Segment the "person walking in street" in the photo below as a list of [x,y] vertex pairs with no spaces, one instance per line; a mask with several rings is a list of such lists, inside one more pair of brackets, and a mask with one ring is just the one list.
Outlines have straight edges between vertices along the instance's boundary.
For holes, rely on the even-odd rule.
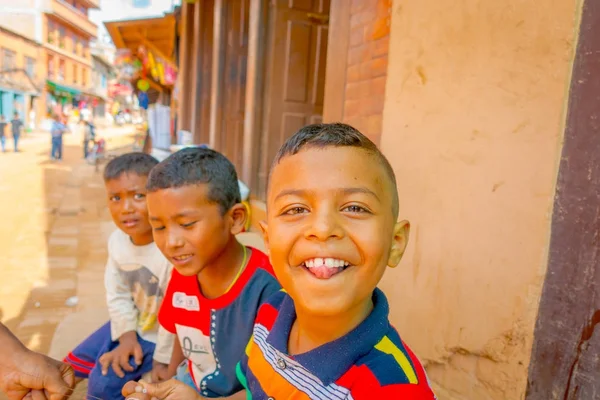
[[51,159],[56,160],[62,160],[63,146],[63,134],[68,128],[62,123],[56,114],[53,119],[54,119],[51,129]]
[[2,151],[2,152],[6,152],[6,147],[5,149],[6,143],[6,139],[5,134],[7,123],[5,119],[4,115],[0,115],[0,144]]
[[20,119],[19,115],[20,114],[16,111],[15,110],[13,119],[11,120],[12,130],[12,135],[14,143],[14,153],[19,152],[18,147],[18,143],[24,124],[22,120]]
[[94,144],[95,136],[95,127],[91,121],[87,121],[83,118],[81,121],[84,130],[83,133],[83,143],[84,159],[87,159],[89,154],[89,148],[90,142]]

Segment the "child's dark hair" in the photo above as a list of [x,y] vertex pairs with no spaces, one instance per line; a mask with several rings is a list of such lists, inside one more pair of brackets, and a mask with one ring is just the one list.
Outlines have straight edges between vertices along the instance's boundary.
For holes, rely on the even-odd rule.
[[343,123],[329,123],[327,124],[314,124],[305,126],[298,131],[285,142],[279,150],[273,162],[271,170],[285,157],[297,154],[304,148],[350,147],[356,147],[368,152],[382,165],[392,184],[393,192],[393,213],[396,218],[398,214],[398,195],[395,174],[392,167],[387,159],[370,139],[351,126]]
[[147,154],[140,152],[133,152],[131,153],[124,154],[113,159],[107,164],[104,170],[104,180],[106,181],[119,178],[122,175],[128,173],[134,173],[140,176],[148,176],[153,167],[154,167],[158,164],[158,160]]
[[234,166],[225,156],[218,152],[207,148],[194,147],[183,149],[171,155],[152,170],[147,183],[147,190],[151,192],[166,189],[191,185],[208,184],[208,200],[219,205],[223,215],[234,205],[241,202],[241,197],[236,170]]

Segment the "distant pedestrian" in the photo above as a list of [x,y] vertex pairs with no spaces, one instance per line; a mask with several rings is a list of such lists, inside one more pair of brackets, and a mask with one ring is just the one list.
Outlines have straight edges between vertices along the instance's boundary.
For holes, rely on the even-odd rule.
[[54,115],[51,130],[51,159],[56,160],[62,160],[63,146],[63,142],[62,138],[63,134],[67,129],[66,125],[61,122],[58,115]]
[[7,124],[8,125],[5,119],[4,115],[0,115],[0,143],[2,150],[2,152],[6,152],[6,147],[5,149],[6,144],[6,140],[5,133]]
[[84,159],[87,159],[89,154],[89,148],[90,142],[94,144],[95,138],[95,127],[91,121],[87,121],[83,119],[81,121],[84,130],[83,133],[83,141]]
[[19,113],[15,111],[13,119],[11,121],[12,129],[12,133],[14,145],[14,152],[18,152],[18,142],[24,125],[23,121],[19,118]]

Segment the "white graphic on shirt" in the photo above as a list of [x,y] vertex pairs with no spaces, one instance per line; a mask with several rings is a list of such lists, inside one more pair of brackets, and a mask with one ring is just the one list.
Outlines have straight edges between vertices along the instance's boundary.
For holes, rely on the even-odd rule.
[[175,308],[179,308],[184,309],[188,311],[198,311],[200,310],[198,297],[191,295],[189,296],[182,292],[174,292],[172,299],[172,306]]
[[205,377],[216,372],[217,364],[210,343],[210,337],[205,335],[198,329],[176,324],[176,329],[182,351],[186,359],[190,361],[190,366],[192,370],[194,383],[199,390],[200,384]]

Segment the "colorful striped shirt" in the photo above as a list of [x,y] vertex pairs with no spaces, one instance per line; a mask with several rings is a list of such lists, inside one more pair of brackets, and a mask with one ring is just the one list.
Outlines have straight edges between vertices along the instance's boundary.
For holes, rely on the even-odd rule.
[[435,396],[430,388],[425,372],[417,358],[403,342],[388,320],[389,308],[387,300],[382,291],[375,289],[373,296],[374,309],[362,323],[347,335],[306,353],[290,356],[287,351],[290,332],[296,316],[293,300],[283,291],[276,293],[260,308],[254,327],[253,335],[237,368],[238,378],[247,391],[248,399],[257,400],[293,400],[393,399],[434,400]]

